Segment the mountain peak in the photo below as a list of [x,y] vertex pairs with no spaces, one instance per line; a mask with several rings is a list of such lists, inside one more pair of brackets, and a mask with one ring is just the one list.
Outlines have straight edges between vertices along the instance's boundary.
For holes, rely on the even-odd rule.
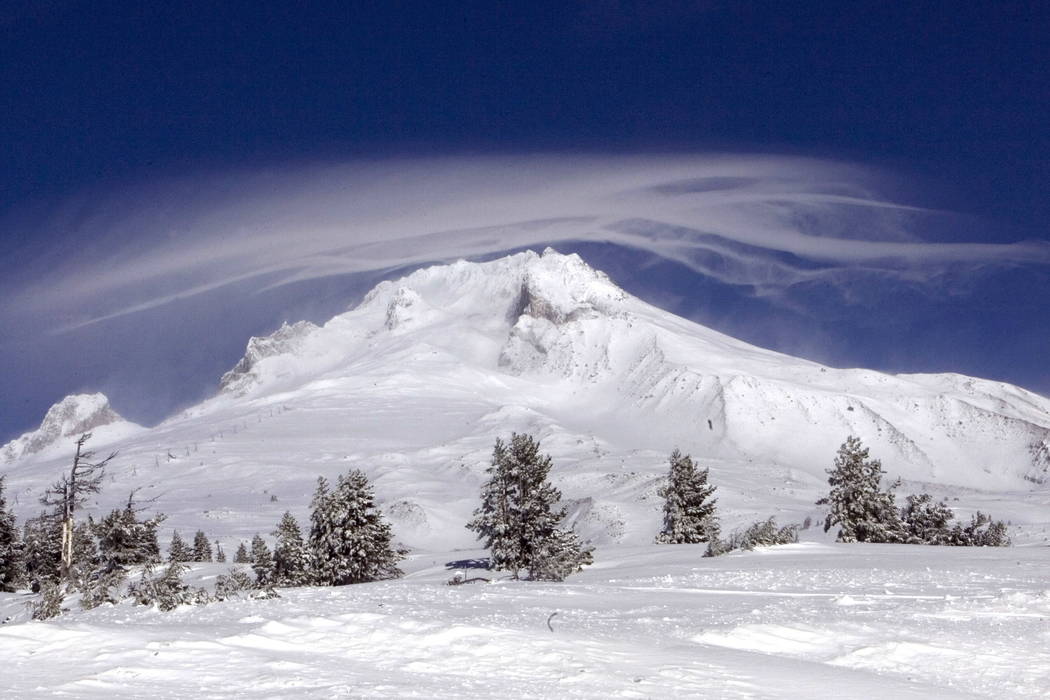
[[124,421],[124,419],[111,408],[108,398],[102,393],[76,394],[67,396],[50,408],[38,429],[24,434],[0,448],[0,461],[7,463],[40,452],[57,443],[63,438],[73,437],[97,428]]

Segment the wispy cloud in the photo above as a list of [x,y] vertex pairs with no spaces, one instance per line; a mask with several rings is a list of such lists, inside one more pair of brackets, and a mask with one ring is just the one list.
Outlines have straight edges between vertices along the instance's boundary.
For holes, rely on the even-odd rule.
[[149,310],[232,285],[254,284],[261,290],[320,277],[375,271],[569,241],[605,242],[645,250],[727,283],[753,286],[757,293],[772,297],[798,283],[819,279],[835,285],[853,272],[897,276],[934,286],[945,268],[1050,264],[1050,243],[957,243],[923,240],[922,221],[948,215],[880,197],[880,175],[847,164],[800,158],[745,156],[560,156],[552,155],[401,160],[294,168],[170,181],[112,194],[80,209],[77,217],[59,217],[38,225],[55,227],[53,245],[77,252],[64,258],[51,253],[27,262],[29,282],[7,292],[8,308],[36,314],[64,310],[58,328],[67,330]]

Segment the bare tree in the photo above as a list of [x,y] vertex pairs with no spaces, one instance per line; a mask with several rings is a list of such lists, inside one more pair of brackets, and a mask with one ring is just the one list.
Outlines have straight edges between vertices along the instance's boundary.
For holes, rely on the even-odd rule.
[[85,443],[91,438],[92,434],[88,432],[81,435],[76,442],[76,451],[70,471],[46,491],[41,501],[45,506],[54,507],[56,516],[60,517],[62,522],[61,539],[61,557],[60,578],[68,579],[73,561],[73,538],[75,513],[86,502],[88,495],[100,493],[106,465],[118,455],[114,452],[104,459],[95,462],[95,452],[84,448]]

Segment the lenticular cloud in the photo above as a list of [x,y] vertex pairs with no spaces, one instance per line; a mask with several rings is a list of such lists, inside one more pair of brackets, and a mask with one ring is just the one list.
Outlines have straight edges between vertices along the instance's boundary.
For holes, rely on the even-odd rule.
[[884,177],[848,164],[799,158],[744,156],[558,156],[548,155],[374,161],[184,178],[130,189],[59,211],[45,224],[60,233],[59,242],[76,256],[43,256],[24,275],[32,280],[9,295],[22,310],[68,308],[64,329],[81,327],[238,284],[267,289],[303,280],[390,269],[567,242],[598,242],[644,250],[726,283],[748,286],[769,297],[803,281],[820,280],[833,284],[854,274],[895,276],[932,284],[942,270],[961,266],[1050,265],[1050,246],[1041,242],[1011,244],[930,242],[921,235],[924,222],[945,214],[884,198]]

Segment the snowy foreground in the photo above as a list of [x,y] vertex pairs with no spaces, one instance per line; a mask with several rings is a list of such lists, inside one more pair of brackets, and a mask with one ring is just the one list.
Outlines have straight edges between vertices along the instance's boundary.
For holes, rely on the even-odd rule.
[[[0,630],[0,696],[7,698],[64,697],[104,698],[583,697],[825,698],[1046,697],[1050,692],[1050,549],[1041,546],[983,549],[886,545],[803,543],[703,560],[701,546],[612,546],[598,550],[595,565],[561,584],[500,581],[494,584],[444,585],[457,569],[469,577],[489,573],[468,567],[475,552],[413,556],[402,580],[344,587],[284,590],[279,600],[245,600],[161,612],[125,604],[86,612],[74,610],[50,622],[25,622],[24,597],[0,594],[0,617],[13,616]],[[199,565],[189,577],[199,583],[225,569],[219,565]]]

